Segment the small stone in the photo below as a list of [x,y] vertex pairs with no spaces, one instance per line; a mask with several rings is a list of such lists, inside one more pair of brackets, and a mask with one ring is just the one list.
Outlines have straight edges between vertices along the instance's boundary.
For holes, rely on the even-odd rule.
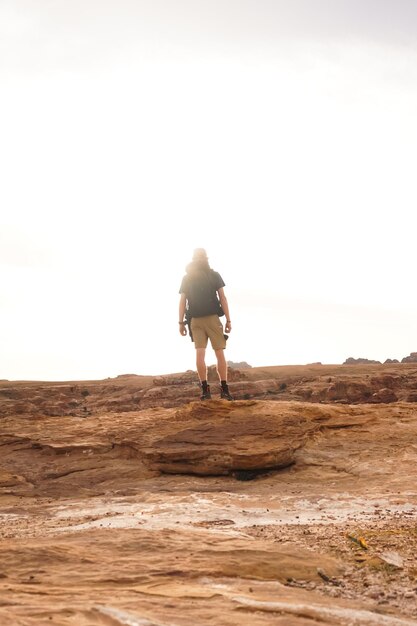
[[389,565],[396,568],[401,569],[403,568],[403,560],[401,556],[396,552],[391,551],[387,551],[378,555],[380,559]]

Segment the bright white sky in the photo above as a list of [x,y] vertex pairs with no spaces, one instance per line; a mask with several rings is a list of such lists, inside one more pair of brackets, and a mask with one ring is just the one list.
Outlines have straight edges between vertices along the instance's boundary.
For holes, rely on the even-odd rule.
[[233,325],[226,358],[258,366],[318,362],[340,363],[350,356],[377,359],[400,358],[417,349],[417,291],[415,287],[415,232],[412,219],[416,209],[417,93],[417,2],[411,0],[45,0],[0,0],[0,378],[59,380],[113,377],[123,373],[160,374],[194,369],[194,345],[178,333],[178,287],[194,247],[206,247],[212,267],[224,277]]

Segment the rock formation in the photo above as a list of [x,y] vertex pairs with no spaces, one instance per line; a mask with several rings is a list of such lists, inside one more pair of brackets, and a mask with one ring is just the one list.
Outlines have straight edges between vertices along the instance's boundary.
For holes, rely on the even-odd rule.
[[249,369],[253,367],[246,362],[244,361],[239,362],[227,361],[227,363],[230,368],[243,369]]
[[[345,360],[344,365],[367,364],[380,364],[380,361],[371,360],[364,358],[356,358],[350,357]],[[411,352],[409,356],[405,357],[401,360],[401,363],[417,363],[417,352]],[[389,358],[385,360],[384,364],[396,364],[400,362],[396,359]]]
[[[129,376],[97,381],[66,383],[15,383],[7,381],[0,383],[0,417],[9,415],[86,417],[105,411],[122,412],[161,407],[180,407],[185,403],[200,399],[197,372],[189,371],[184,373],[154,377]],[[409,363],[396,365],[356,365],[351,368],[344,366],[298,366],[275,368],[253,368],[249,370],[230,370],[230,387],[234,396],[242,401],[251,399],[284,401],[333,402],[348,404],[403,401],[416,402],[417,386],[417,371]],[[210,366],[209,373],[214,399],[219,395],[215,366]],[[391,390],[391,394],[381,392],[385,389]]]
[[380,364],[381,362],[376,360],[372,360],[364,358],[358,358],[348,357],[343,364],[345,365],[362,364]]
[[416,574],[415,570],[417,498],[415,494],[416,434],[417,369],[413,363],[342,366],[302,366],[250,369],[231,383],[234,394],[249,400],[199,402],[194,372],[148,377],[128,375],[102,381],[63,383],[0,382],[0,624],[39,626],[49,623],[64,626],[140,625],[145,626],[226,625],[257,626],[350,626],[410,626],[417,621]]

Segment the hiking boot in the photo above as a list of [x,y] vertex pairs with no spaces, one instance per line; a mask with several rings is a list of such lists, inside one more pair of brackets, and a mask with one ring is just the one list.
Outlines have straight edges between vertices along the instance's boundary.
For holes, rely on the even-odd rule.
[[221,390],[221,399],[224,399],[229,401],[233,401],[234,399],[231,395],[228,389],[227,391],[222,389]]
[[202,391],[202,394],[200,398],[202,400],[210,400],[211,398],[210,386],[207,386],[207,389]]

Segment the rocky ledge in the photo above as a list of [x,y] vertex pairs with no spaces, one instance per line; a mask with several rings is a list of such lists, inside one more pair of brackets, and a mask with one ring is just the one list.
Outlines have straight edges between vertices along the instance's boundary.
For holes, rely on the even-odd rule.
[[[317,365],[303,368],[268,368],[231,381],[234,389],[253,389],[263,399],[198,401],[142,407],[143,398],[164,390],[165,401],[177,402],[193,389],[193,373],[153,378],[129,376],[107,381],[68,383],[3,383],[0,426],[0,623],[27,626],[55,623],[61,626],[93,626],[137,624],[143,626],[225,625],[260,626],[353,626],[412,626],[417,618],[417,582],[415,564],[417,498],[415,484],[417,422],[415,404],[409,402],[347,403],[347,394],[362,384],[375,390],[390,389],[388,375],[395,380],[395,394],[409,393],[416,373],[406,364],[402,379],[396,369],[377,371],[357,365],[344,370]],[[332,403],[298,401],[305,393],[318,399],[323,392],[338,398]],[[80,402],[66,413],[71,395]]]
[[[411,363],[383,365],[350,365],[331,366],[321,365],[256,368],[245,370],[230,369],[230,387],[234,397],[238,400],[300,401],[314,403],[360,404],[379,404],[394,403],[398,401],[417,402],[417,367]],[[120,412],[144,410],[150,408],[163,408],[178,407],[198,399],[200,395],[196,372],[189,372],[153,377],[127,375],[101,381],[69,382],[56,383],[0,381],[0,418],[10,415],[34,416],[64,416],[87,417],[105,412]],[[220,397],[214,366],[209,369],[209,378],[212,386],[213,398]]]

